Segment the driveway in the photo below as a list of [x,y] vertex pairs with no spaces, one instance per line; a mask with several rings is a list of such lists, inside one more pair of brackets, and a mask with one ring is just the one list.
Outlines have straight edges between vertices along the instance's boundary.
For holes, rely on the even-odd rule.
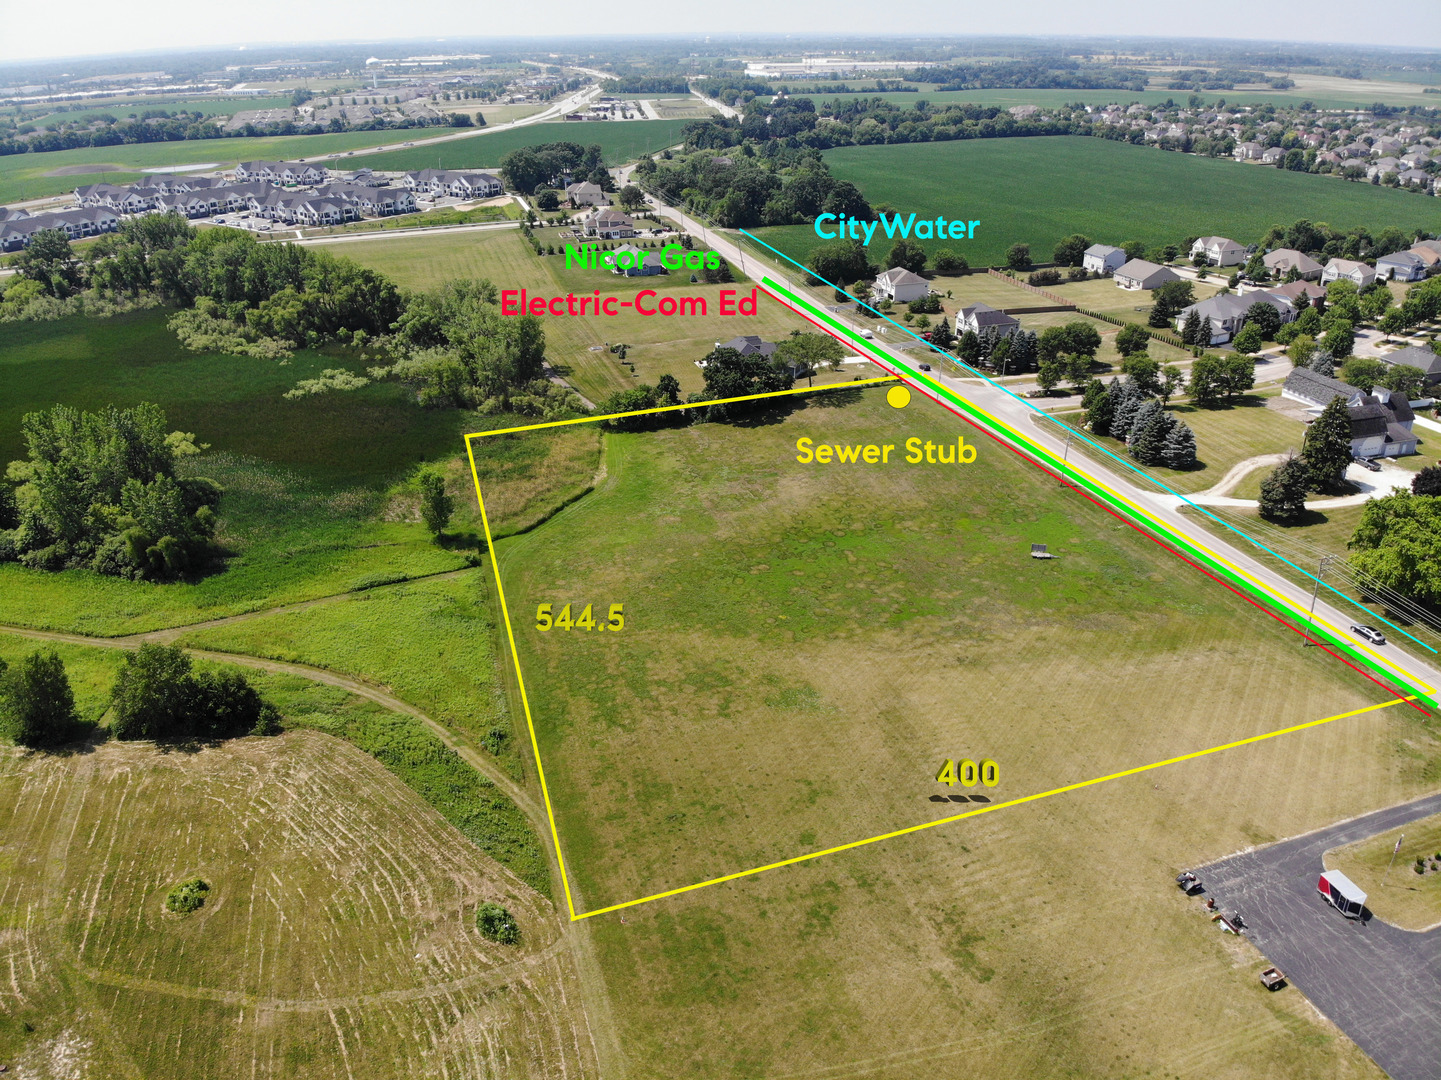
[[1441,793],[1369,814],[1315,832],[1230,857],[1195,871],[1218,906],[1240,911],[1252,941],[1314,1005],[1354,1040],[1394,1080],[1437,1080],[1441,1075],[1441,927],[1425,933],[1403,931],[1370,916],[1360,921],[1347,920],[1325,902],[1315,890],[1326,850],[1380,833],[1416,819],[1441,812]]

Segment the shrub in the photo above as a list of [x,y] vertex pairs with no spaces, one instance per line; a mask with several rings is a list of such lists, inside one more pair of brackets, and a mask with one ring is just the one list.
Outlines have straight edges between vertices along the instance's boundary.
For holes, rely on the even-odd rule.
[[479,906],[476,915],[476,927],[484,937],[502,944],[510,945],[517,944],[520,939],[520,931],[514,920],[506,908],[492,901],[486,901]]
[[179,914],[187,914],[199,909],[204,904],[210,890],[208,883],[199,878],[193,878],[176,885],[171,889],[166,898],[165,905],[169,911]]
[[1026,281],[1033,286],[1048,286],[1060,283],[1062,276],[1060,270],[1050,269],[1031,272]]

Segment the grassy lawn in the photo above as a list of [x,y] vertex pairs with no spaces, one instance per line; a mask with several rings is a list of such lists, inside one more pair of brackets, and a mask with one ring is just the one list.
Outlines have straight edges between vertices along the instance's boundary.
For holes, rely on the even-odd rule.
[[[1055,242],[1076,231],[1107,244],[1139,239],[1148,246],[1179,242],[1189,234],[1221,234],[1248,244],[1273,224],[1308,217],[1344,230],[1355,226],[1416,228],[1430,220],[1433,210],[1423,197],[1366,185],[1144,148],[1091,137],[1037,137],[840,148],[825,153],[834,175],[857,184],[872,203],[887,202],[923,219],[938,216],[981,220],[976,240],[921,241],[929,251],[949,246],[975,265],[1001,265],[1012,243],[1027,242],[1038,260],[1049,258]],[[801,262],[821,242],[809,224],[757,230],[762,239]],[[871,257],[882,258],[890,245],[876,239]]]
[[[526,288],[531,295],[600,294],[630,301],[643,289],[652,289],[663,295],[677,293],[706,298],[708,315],[647,318],[630,309],[615,315],[546,318],[547,358],[584,395],[593,402],[643,382],[654,385],[663,373],[676,376],[685,394],[703,389],[703,376],[695,363],[717,343],[745,333],[776,341],[794,329],[811,329],[800,317],[762,297],[755,317],[719,315],[720,292],[727,288],[749,293],[750,284],[720,285],[690,284],[688,273],[679,272],[647,278],[623,278],[603,269],[566,268],[563,255],[536,257],[517,232],[499,231],[346,244],[344,255],[384,273],[406,288],[427,288],[452,278],[486,277],[506,289]],[[624,342],[629,346],[626,364],[606,349],[607,344]],[[554,231],[536,233],[543,243],[563,244]]]
[[[1422,931],[1441,924],[1441,841],[1441,815],[1434,815],[1393,830],[1326,852],[1324,862],[1327,869],[1340,870],[1367,893],[1367,906],[1380,919],[1407,930]],[[1424,858],[1423,873],[1416,873],[1416,858]],[[1399,851],[1395,847],[1401,839]]]
[[[1183,403],[1170,405],[1168,410],[1191,426],[1195,434],[1200,468],[1184,471],[1138,465],[1128,454],[1124,442],[1110,437],[1087,434],[1091,440],[1182,494],[1203,491],[1215,486],[1235,464],[1252,457],[1291,450],[1299,453],[1304,426],[1265,407],[1266,396],[1259,394],[1246,394],[1231,406],[1206,409]],[[1113,459],[1079,442],[1075,446],[1090,457],[1113,468],[1121,468]],[[1254,497],[1237,490],[1230,494],[1239,498]],[[1080,422],[1077,416],[1066,418],[1073,423]]]
[[379,171],[405,171],[423,168],[464,169],[497,167],[505,154],[517,148],[555,142],[572,142],[587,146],[600,144],[606,164],[616,165],[680,142],[682,129],[688,120],[663,120],[654,121],[623,121],[584,123],[546,122],[445,143],[429,148],[421,146],[365,156],[363,164]]
[[185,463],[186,470],[215,479],[225,487],[218,538],[231,554],[225,571],[191,582],[158,585],[101,577],[85,571],[38,573],[12,564],[0,565],[0,620],[93,633],[129,633],[330,594],[374,582],[464,566],[462,553],[435,546],[419,523],[391,512],[395,488],[419,462],[452,458],[463,450],[461,434],[478,426],[475,418],[456,411],[419,409],[408,390],[395,384],[374,384],[361,390],[286,401],[281,395],[297,381],[334,366],[361,372],[366,363],[350,352],[298,352],[288,364],[184,351],[166,327],[164,312],[144,312],[101,321],[73,320],[8,326],[0,353],[0,461],[23,457],[19,428],[22,414],[61,403],[87,409],[152,401],[162,404],[172,427],[193,433],[212,450]]
[[[139,179],[144,170],[205,163],[228,167],[242,160],[295,159],[385,144],[399,140],[409,134],[405,131],[387,130],[304,136],[210,139],[20,154],[0,158],[0,203],[68,193],[78,186],[99,182],[122,184]],[[108,165],[104,170],[89,168]],[[450,129],[437,129],[437,135]]]
[[[10,945],[33,960],[12,971],[13,999],[0,1023],[0,1055],[23,1075],[54,1075],[46,1064],[61,1058],[90,1076],[302,1076],[333,1080],[355,1076],[498,1075],[535,1059],[579,1072],[592,1068],[565,1003],[577,990],[566,960],[542,955],[558,938],[552,905],[466,838],[489,812],[473,771],[447,772],[442,747],[415,722],[316,683],[286,687],[263,675],[258,682],[304,722],[331,729],[349,741],[308,730],[183,750],[112,742],[78,755],[37,755],[0,747],[0,861],[5,869],[0,914]],[[522,944],[506,947],[487,941],[474,928],[475,907],[488,899],[504,903],[522,927]],[[184,917],[164,911],[168,889],[198,875],[212,887],[203,908]],[[94,666],[75,653],[103,654],[102,667],[119,661],[113,650],[64,650],[72,672]],[[490,980],[489,974],[520,959],[530,960],[524,979]],[[457,1024],[484,1024],[485,1037],[453,1038]],[[511,807],[535,858],[542,850],[522,817]],[[17,652],[17,641],[0,637],[0,652]]]
[[[983,796],[998,801],[1378,701],[1376,690],[1109,518],[987,443],[973,466],[797,466],[796,438],[851,444],[955,439],[955,421],[927,401],[893,410],[869,390],[745,423],[606,437],[606,480],[589,496],[497,549],[568,866],[583,910],[959,812],[933,777],[943,757],[997,760],[1003,779]],[[847,1070],[911,1076],[917,1063],[955,1052],[977,1076],[1145,1075],[1200,1052],[1213,1075],[1376,1076],[1357,1049],[1310,1015],[1303,999],[1268,997],[1250,986],[1263,961],[1245,942],[1223,938],[1169,882],[1176,869],[1426,790],[1441,747],[1412,713],[1394,708],[1340,725],[630,909],[591,923],[632,1067],[645,1075],[752,1076]],[[606,606],[625,603],[623,632],[535,631],[537,604]],[[1073,897],[1077,864],[1108,887]],[[1047,542],[1060,559],[1042,564],[1026,559],[1028,542]],[[1315,774],[1329,783],[1295,788],[1280,777]],[[1425,760],[1397,751],[1404,737]]]
[[[1066,283],[1045,287],[1079,306],[1113,317],[1145,326],[1152,304],[1152,293],[1148,291],[1132,291],[1119,288],[1110,277],[1084,281]],[[1213,278],[1214,284],[1207,282],[1191,282],[1197,301],[1208,299],[1217,294],[1225,283],[1225,278]],[[1188,355],[1176,349],[1177,355]]]

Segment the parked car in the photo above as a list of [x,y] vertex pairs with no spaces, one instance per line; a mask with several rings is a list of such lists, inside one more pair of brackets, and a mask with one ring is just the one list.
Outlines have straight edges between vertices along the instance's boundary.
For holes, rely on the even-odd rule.
[[1372,472],[1377,472],[1381,471],[1380,465],[1372,459],[1367,459],[1359,457],[1353,458],[1354,463],[1358,464]]
[[920,370],[925,371],[931,371],[932,369],[931,365],[922,362],[919,366]]
[[1386,644],[1386,640],[1385,635],[1370,626],[1353,624],[1350,628],[1352,632],[1367,641],[1378,646],[1382,646]]

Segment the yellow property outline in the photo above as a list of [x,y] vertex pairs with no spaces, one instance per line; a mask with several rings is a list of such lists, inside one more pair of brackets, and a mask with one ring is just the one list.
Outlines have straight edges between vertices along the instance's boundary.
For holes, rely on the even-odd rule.
[[521,667],[516,643],[480,484],[471,440],[496,435],[511,434],[714,405],[806,394],[900,381],[900,376],[889,376],[722,399],[511,427],[465,434],[464,439],[518,687],[569,914],[572,922],[644,904],[926,830],[934,827],[1059,795],[1319,726],[1416,700],[1415,696],[1399,698],[1089,779],[808,853],[588,911],[576,911]]

